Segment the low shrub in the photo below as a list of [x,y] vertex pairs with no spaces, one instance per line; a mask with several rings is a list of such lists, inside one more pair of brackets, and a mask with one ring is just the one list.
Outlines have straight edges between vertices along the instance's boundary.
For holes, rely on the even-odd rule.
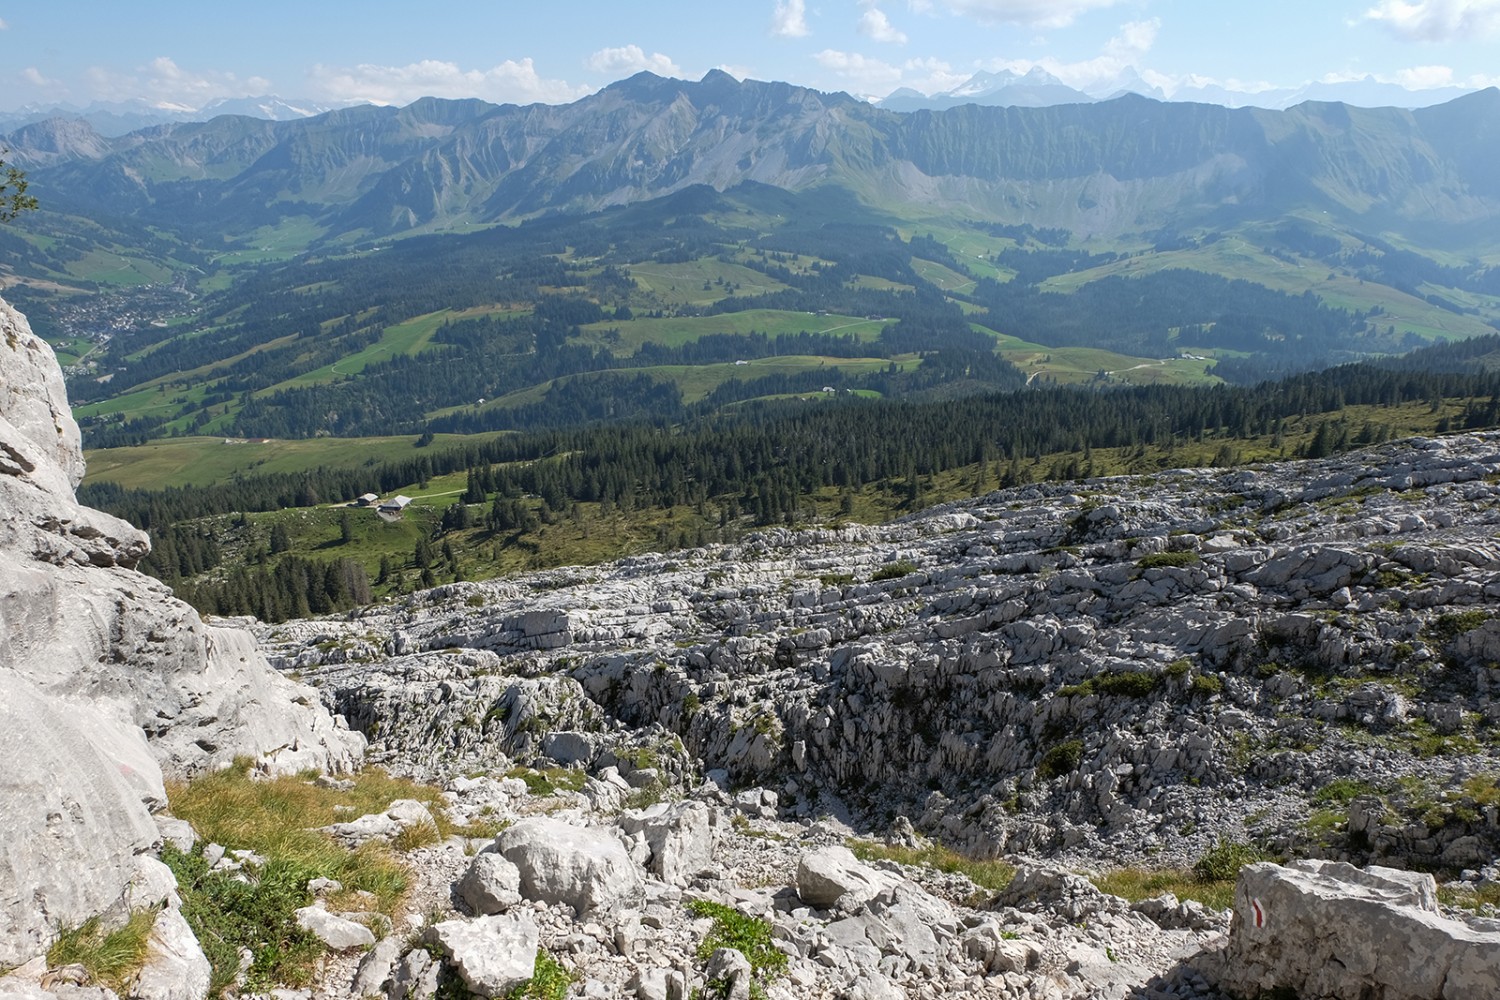
[[1083,744],[1081,739],[1072,739],[1052,746],[1044,753],[1037,767],[1038,775],[1049,779],[1063,776],[1076,770],[1082,758]]
[[871,580],[875,582],[901,578],[916,572],[917,568],[913,563],[904,560],[887,564],[879,569],[872,575]]

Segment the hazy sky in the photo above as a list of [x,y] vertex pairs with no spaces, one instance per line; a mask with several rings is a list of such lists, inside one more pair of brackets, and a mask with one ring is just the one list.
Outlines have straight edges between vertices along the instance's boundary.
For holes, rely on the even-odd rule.
[[903,85],[929,93],[952,87],[979,70],[1044,68],[1078,88],[1105,81],[1131,65],[1164,91],[1194,81],[1250,90],[1370,76],[1415,87],[1500,85],[1500,0],[725,0],[710,4],[662,0],[591,0],[557,3],[288,0],[0,0],[0,110],[31,104],[140,98],[196,108],[216,98],[276,94],[282,97],[403,103],[425,95],[521,103],[570,101],[641,69],[695,79],[716,66],[742,78],[774,79],[878,98]]

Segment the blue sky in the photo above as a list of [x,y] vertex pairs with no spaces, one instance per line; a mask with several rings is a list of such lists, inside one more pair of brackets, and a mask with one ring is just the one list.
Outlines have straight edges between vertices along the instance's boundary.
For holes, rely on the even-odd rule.
[[742,78],[773,79],[878,98],[903,85],[929,93],[950,88],[978,71],[1041,66],[1076,87],[1098,86],[1130,66],[1167,92],[1197,82],[1250,90],[1366,76],[1415,87],[1500,85],[1500,0],[924,0],[729,0],[711,5],[673,0],[590,0],[568,3],[258,0],[253,4],[214,0],[0,0],[0,109],[63,101],[75,104],[134,98],[194,108],[217,98],[277,94],[283,97],[404,103],[425,95],[521,103],[570,101],[641,69],[695,79],[716,66]]

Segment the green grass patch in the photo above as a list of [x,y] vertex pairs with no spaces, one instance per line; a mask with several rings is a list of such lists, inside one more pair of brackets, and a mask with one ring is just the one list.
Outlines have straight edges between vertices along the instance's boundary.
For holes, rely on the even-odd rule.
[[[705,962],[718,948],[732,948],[741,952],[750,963],[752,978],[751,997],[763,997],[766,983],[786,973],[788,957],[773,945],[769,921],[748,916],[727,905],[703,899],[694,899],[687,902],[687,909],[695,917],[712,919],[713,924],[696,951],[698,958]],[[728,997],[728,984],[710,982],[705,987],[706,996]]]
[[558,767],[539,769],[524,767],[518,767],[508,772],[506,777],[519,778],[525,782],[530,793],[535,796],[542,797],[550,796],[562,791],[576,792],[581,790],[584,786],[587,776],[583,770]]
[[1134,902],[1170,893],[1180,900],[1193,900],[1216,910],[1223,910],[1232,906],[1236,878],[1205,880],[1199,877],[1194,870],[1178,868],[1153,869],[1135,868],[1122,868],[1091,876],[1090,881],[1103,892]]
[[414,355],[428,348],[433,335],[446,319],[451,318],[451,310],[444,309],[437,312],[421,315],[386,328],[377,342],[326,366],[309,371],[260,391],[256,395],[269,395],[282,390],[329,382],[359,374],[372,363],[388,359],[397,355]]
[[1174,551],[1168,552],[1151,553],[1138,559],[1136,563],[1138,568],[1144,570],[1149,569],[1174,567],[1179,568],[1197,565],[1200,561],[1200,557],[1196,552],[1188,551]]
[[145,962],[148,942],[157,914],[155,908],[132,912],[123,926],[111,931],[105,931],[98,916],[92,917],[76,928],[64,929],[48,950],[46,956],[49,969],[74,964],[83,966],[93,983],[107,987],[123,997],[129,995],[129,987]]
[[761,333],[773,338],[779,334],[818,333],[852,334],[862,341],[875,341],[883,328],[894,320],[873,320],[845,314],[814,314],[800,311],[752,309],[736,312],[694,317],[644,317],[627,320],[605,320],[580,327],[581,342],[605,346],[618,356],[628,356],[647,343],[676,347],[696,341],[705,335]]
[[311,902],[305,884],[318,873],[293,859],[273,858],[255,872],[252,881],[241,881],[228,872],[214,872],[200,853],[186,854],[167,844],[161,856],[176,877],[183,904],[182,911],[211,964],[210,997],[223,996],[234,984],[239,972],[241,947],[249,950],[252,957],[245,986],[248,991],[263,992],[277,986],[301,987],[310,984],[324,948],[315,936],[297,926],[295,911]]
[[371,843],[354,852],[344,848],[313,828],[383,810],[398,798],[423,800],[437,816],[443,803],[438,790],[392,777],[373,767],[361,773],[347,792],[321,787],[300,778],[284,776],[268,780],[252,780],[246,761],[236,766],[183,783],[170,784],[168,792],[173,814],[191,823],[201,839],[233,849],[251,849],[276,864],[307,873],[307,878],[324,877],[341,881],[346,889],[367,891],[376,896],[380,911],[391,915],[409,887],[405,868],[384,845]]
[[87,482],[110,481],[129,488],[153,489],[192,485],[212,485],[238,476],[301,472],[317,468],[355,468],[374,463],[385,464],[495,439],[508,432],[491,432],[475,435],[437,434],[425,449],[416,448],[417,435],[352,438],[273,439],[262,443],[203,436],[166,439],[139,446],[86,451]]
[[566,968],[544,948],[538,948],[532,978],[505,993],[506,1000],[563,1000],[567,995],[571,984],[577,979],[577,975]]

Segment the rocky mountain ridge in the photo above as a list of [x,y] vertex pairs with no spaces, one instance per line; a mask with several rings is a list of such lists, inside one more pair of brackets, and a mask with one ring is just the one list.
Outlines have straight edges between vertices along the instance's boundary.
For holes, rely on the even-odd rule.
[[216,236],[304,216],[330,237],[367,237],[567,211],[589,211],[655,198],[698,184],[722,190],[750,181],[797,191],[831,182],[857,192],[868,203],[902,202],[994,220],[1069,228],[1081,235],[1152,231],[1209,220],[1277,218],[1292,208],[1330,212],[1339,221],[1374,231],[1420,224],[1456,232],[1497,212],[1492,171],[1497,91],[1476,92],[1435,108],[1406,110],[1309,103],[1284,112],[1164,103],[1129,94],[1103,103],[1033,108],[967,106],[905,114],[875,108],[846,94],[827,94],[783,83],[742,82],[715,70],[696,83],[641,73],[569,105],[494,106],[481,101],[421,100],[404,108],[362,106],[283,123],[228,116],[206,123],[172,124],[105,139],[81,123],[41,123],[14,130],[6,139],[15,162],[31,170],[34,187],[54,210],[153,223],[189,232],[212,206]]

